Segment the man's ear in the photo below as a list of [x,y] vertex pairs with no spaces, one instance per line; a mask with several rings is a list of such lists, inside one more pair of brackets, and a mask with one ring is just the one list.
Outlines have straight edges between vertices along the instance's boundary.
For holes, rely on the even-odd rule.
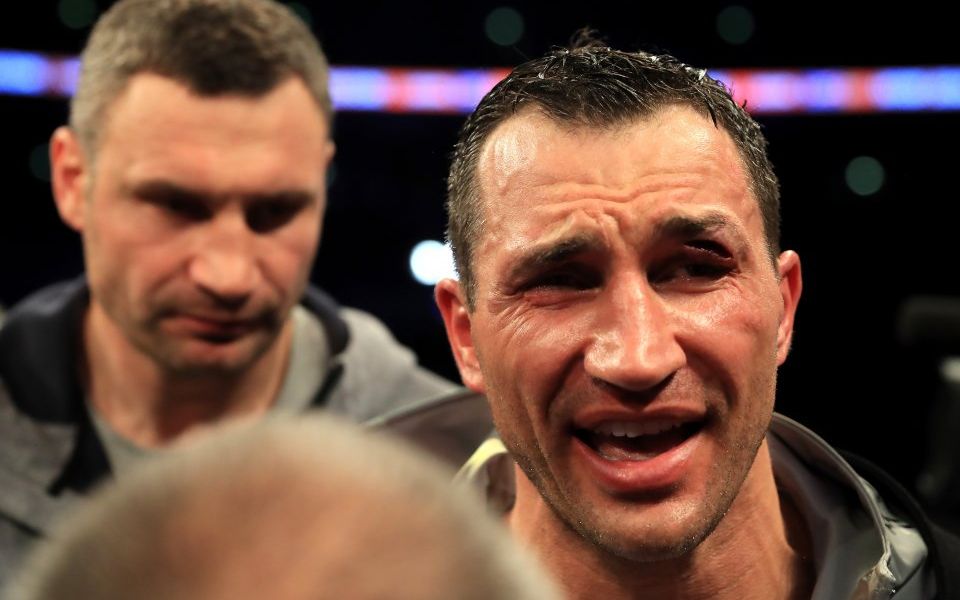
[[64,126],[58,128],[52,135],[50,146],[51,179],[55,203],[62,220],[70,227],[81,233],[84,227],[85,201],[87,182],[90,175],[86,159],[78,139],[74,131],[68,127]]
[[481,393],[485,392],[483,377],[472,338],[472,329],[471,314],[466,305],[464,293],[459,283],[452,279],[444,279],[437,284],[435,290],[435,299],[443,318],[446,331],[461,377],[465,385],[472,390]]
[[800,260],[796,252],[790,251],[785,251],[778,257],[778,265],[780,280],[779,287],[782,300],[782,311],[777,336],[777,355],[778,365],[785,361],[789,352],[792,339],[795,315],[802,290],[802,278]]

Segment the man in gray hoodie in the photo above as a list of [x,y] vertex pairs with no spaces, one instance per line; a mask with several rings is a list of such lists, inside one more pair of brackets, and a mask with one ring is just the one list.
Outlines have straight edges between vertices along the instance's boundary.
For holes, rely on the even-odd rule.
[[[86,277],[42,290],[9,311],[0,330],[0,581],[14,568],[25,547],[48,530],[51,520],[105,475],[121,473],[144,454],[222,421],[321,407],[358,422],[379,421],[408,407],[460,393],[463,389],[418,367],[412,353],[398,344],[382,324],[369,315],[342,307],[308,282],[325,208],[326,170],[334,153],[327,63],[313,35],[291,11],[272,0],[120,0],[96,24],[82,57],[82,70],[68,125],[55,131],[51,144],[53,192],[62,221],[82,235]],[[405,424],[405,431],[436,449],[456,447],[461,432],[448,419],[440,430]]]

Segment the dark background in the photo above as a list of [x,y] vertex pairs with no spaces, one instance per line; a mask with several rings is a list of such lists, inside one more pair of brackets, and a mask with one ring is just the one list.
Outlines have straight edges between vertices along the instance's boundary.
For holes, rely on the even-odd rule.
[[[872,458],[912,487],[926,457],[927,422],[937,385],[937,356],[903,345],[896,336],[897,313],[905,298],[917,294],[960,295],[957,271],[957,143],[960,121],[958,113],[762,117],[783,189],[783,245],[801,253],[805,283],[792,354],[781,374],[778,409],[812,427],[830,442]],[[509,66],[568,41],[575,29],[589,24],[603,33],[614,47],[667,50],[694,65],[712,67],[804,67],[960,64],[960,49],[949,13],[918,3],[880,10],[873,5],[803,4],[786,11],[769,3],[740,3],[753,13],[755,31],[745,44],[729,44],[717,34],[717,16],[729,3],[610,3],[504,2],[341,2],[302,2],[332,62],[339,65],[455,66]],[[442,208],[447,158],[463,116],[342,113],[336,118],[335,135],[338,146],[325,231],[314,278],[345,304],[367,309],[385,320],[400,340],[416,349],[424,364],[451,377],[456,376],[430,290],[412,280],[407,261],[412,246],[423,238],[441,239],[445,217]],[[8,306],[43,284],[78,273],[83,267],[78,239],[57,220],[44,172],[43,152],[50,132],[67,118],[63,99],[0,97],[4,139],[0,151],[5,176],[0,221],[0,302]],[[5,5],[0,25],[0,46],[72,55],[81,48],[89,29],[65,27],[59,13],[61,2],[51,1]],[[886,181],[878,193],[863,198],[848,190],[843,174],[850,160],[864,154],[875,158],[885,167]],[[507,48],[490,42],[484,23],[492,8],[511,6],[524,18],[523,36]],[[85,7],[103,10],[110,2],[89,0]]]

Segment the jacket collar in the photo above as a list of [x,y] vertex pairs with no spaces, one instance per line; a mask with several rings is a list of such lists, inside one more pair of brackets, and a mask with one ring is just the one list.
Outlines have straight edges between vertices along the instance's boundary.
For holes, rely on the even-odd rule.
[[[82,491],[110,472],[101,444],[93,433],[84,405],[83,391],[78,383],[77,368],[80,355],[83,317],[89,302],[89,290],[84,276],[39,290],[18,304],[6,314],[0,329],[0,455],[5,459],[0,465],[0,489],[19,491],[0,494],[0,512],[13,516],[27,527],[43,531],[50,515],[55,514],[57,504],[71,501],[71,489]],[[325,329],[332,354],[342,353],[349,340],[349,330],[339,314],[336,302],[321,290],[308,288],[302,303],[318,316]]]
[[[864,598],[885,598],[912,580],[918,580],[927,555],[925,542],[917,530],[889,509],[872,486],[865,482],[838,452],[812,431],[793,420],[775,412],[767,435],[775,474],[781,492],[789,493],[803,514],[813,534],[818,576],[813,598],[817,600],[849,597]],[[494,435],[481,444],[458,472],[457,479],[473,486],[485,494],[488,505],[494,512],[503,514],[512,507],[515,495],[514,464],[502,442]]]

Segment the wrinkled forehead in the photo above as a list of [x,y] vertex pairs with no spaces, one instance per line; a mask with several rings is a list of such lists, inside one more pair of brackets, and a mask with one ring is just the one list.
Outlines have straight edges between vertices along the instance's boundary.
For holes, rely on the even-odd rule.
[[[481,149],[478,161],[481,179],[486,174],[497,174],[497,181],[503,181],[516,173],[530,169],[537,158],[556,150],[570,150],[569,143],[580,146],[576,154],[582,156],[591,154],[590,150],[610,139],[623,141],[637,134],[655,136],[665,130],[670,133],[666,139],[656,138],[657,143],[667,151],[679,149],[691,154],[702,153],[712,141],[722,139],[735,158],[742,160],[740,154],[728,132],[713,120],[707,112],[697,107],[684,104],[669,104],[649,113],[641,113],[632,118],[614,120],[604,124],[596,124],[558,118],[550,115],[536,105],[527,106],[497,125],[487,137]],[[593,157],[599,160],[592,165],[598,168],[609,164],[608,157]]]
[[[669,218],[671,212],[697,212],[709,204],[712,211],[728,211],[733,218],[747,221],[759,216],[759,207],[749,185],[747,172],[735,145],[728,134],[694,109],[684,106],[669,106],[647,117],[601,129],[584,125],[560,123],[535,110],[526,110],[502,123],[491,135],[483,148],[478,161],[478,180],[483,207],[485,234],[495,234],[501,228],[516,230],[518,225],[552,213],[564,213],[567,207],[582,200],[597,200],[609,205],[621,204],[624,211],[640,212],[649,217],[660,215]],[[651,212],[643,208],[654,204],[657,210]]]

